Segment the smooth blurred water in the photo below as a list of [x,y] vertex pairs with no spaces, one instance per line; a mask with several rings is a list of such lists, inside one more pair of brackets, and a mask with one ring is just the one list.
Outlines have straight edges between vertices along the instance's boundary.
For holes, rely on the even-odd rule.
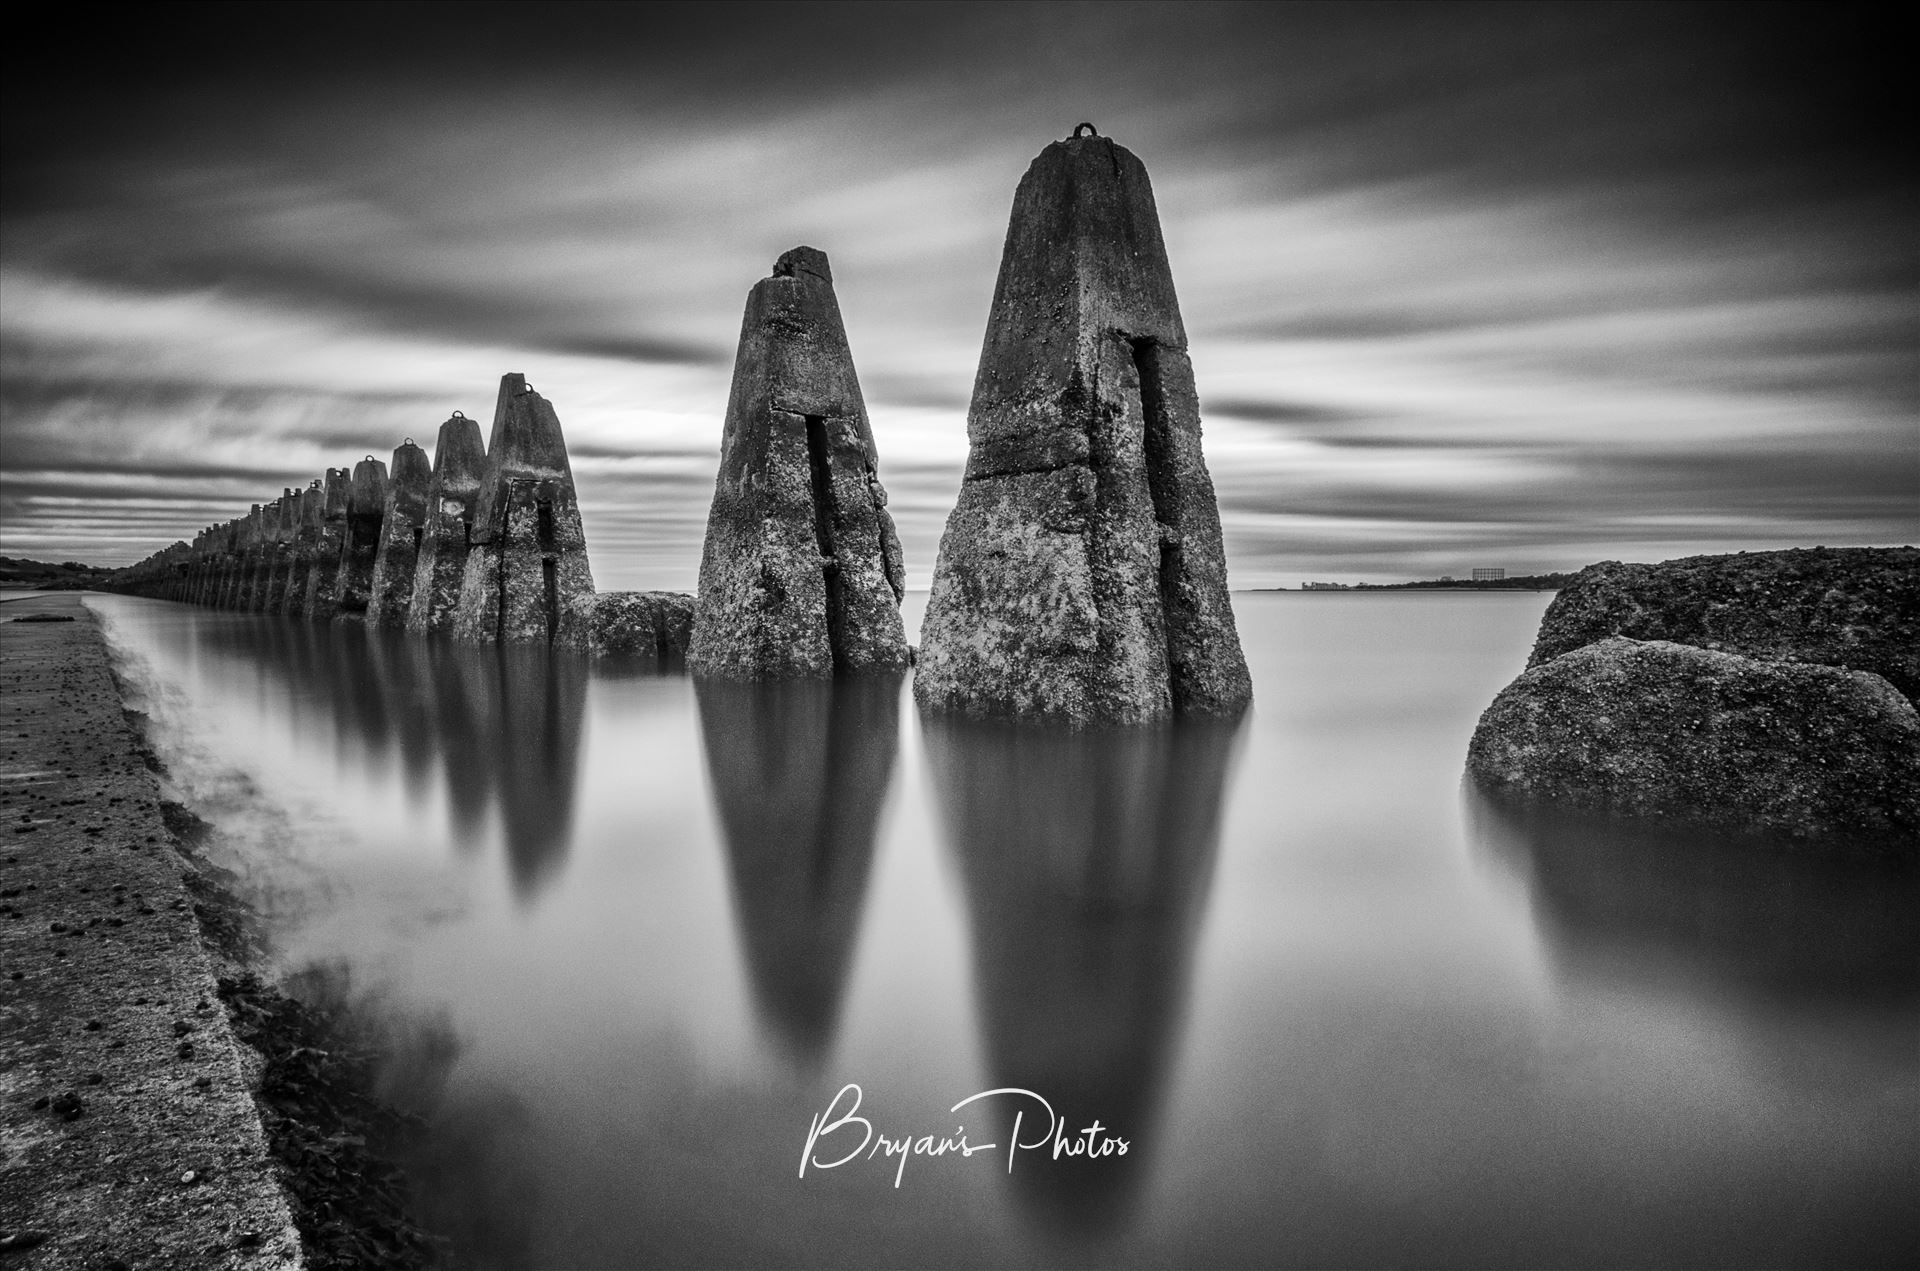
[[[1462,756],[1479,711],[1525,662],[1545,594],[1236,595],[1258,700],[1241,725],[1072,736],[922,721],[904,683],[748,688],[118,597],[93,597],[180,796],[217,827],[214,846],[272,915],[285,971],[319,968],[397,1032],[392,1094],[433,1114],[434,1140],[414,1166],[424,1209],[480,1266],[1491,1265],[1911,1265],[1920,1243],[1920,899],[1911,873],[1726,851],[1502,814],[1462,791]],[[862,1141],[854,1123],[820,1136],[801,1175],[810,1130],[849,1110],[852,1082],[876,1134],[995,1149],[836,1161]],[[1126,1139],[1126,1155],[1052,1156],[1039,1101],[1015,1094],[953,1105],[1001,1086],[1031,1090],[1062,1115],[1066,1139]]]

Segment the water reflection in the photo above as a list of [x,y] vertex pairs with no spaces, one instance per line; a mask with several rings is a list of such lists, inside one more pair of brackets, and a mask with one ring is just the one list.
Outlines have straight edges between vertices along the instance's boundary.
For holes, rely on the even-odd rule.
[[[1488,854],[1527,882],[1535,923],[1561,974],[1576,983],[1681,997],[1695,1014],[1711,1012],[1735,1023],[1775,1079],[1807,1091],[1914,1070],[1912,1018],[1920,997],[1920,869],[1872,856],[1836,856],[1777,841],[1727,838],[1495,803],[1467,785],[1466,808],[1470,832]],[[1844,1037],[1829,1034],[1842,1018]]]
[[760,1022],[803,1067],[817,1070],[831,1050],[859,925],[878,824],[898,744],[900,676],[872,676],[844,680],[744,683],[699,679],[694,685],[711,785],[726,843],[736,922]]
[[1126,1156],[1040,1160],[1008,1177],[1028,1213],[1056,1231],[1117,1233],[1150,1162],[1158,1105],[1184,1012],[1191,956],[1205,904],[1218,839],[1220,811],[1239,723],[1187,722],[1168,728],[1071,733],[928,716],[923,717],[931,770],[951,849],[957,857],[970,913],[977,997],[990,1082],[1040,1093],[1066,1121],[1068,1138],[1097,1120],[1130,1145]]
[[349,626],[243,621],[215,627],[207,636],[218,652],[247,659],[267,678],[283,680],[304,728],[315,718],[331,719],[338,747],[376,769],[396,764],[413,799],[430,798],[436,771],[442,775],[456,845],[471,852],[483,842],[489,811],[497,812],[513,889],[524,901],[533,898],[562,869],[570,842],[588,686],[588,667],[577,655],[540,648],[471,646]]

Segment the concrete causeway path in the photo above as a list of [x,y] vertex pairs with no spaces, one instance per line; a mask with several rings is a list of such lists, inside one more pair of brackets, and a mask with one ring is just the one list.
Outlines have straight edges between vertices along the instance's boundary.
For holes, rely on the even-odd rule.
[[[175,850],[161,815],[159,790],[122,708],[99,622],[78,596],[67,592],[0,601],[0,1271],[33,1268],[285,1268],[303,1266],[300,1243],[270,1159],[249,1086],[260,1062],[234,1039],[216,992],[214,963],[203,943],[184,878],[193,866]],[[42,615],[71,621],[17,621]]]

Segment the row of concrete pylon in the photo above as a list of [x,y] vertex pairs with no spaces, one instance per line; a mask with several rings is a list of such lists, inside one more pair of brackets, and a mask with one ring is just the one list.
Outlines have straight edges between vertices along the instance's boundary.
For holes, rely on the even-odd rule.
[[119,574],[110,589],[238,611],[280,614],[322,622],[347,617],[381,628],[443,633],[478,642],[585,643],[594,587],[565,443],[555,410],[517,373],[501,380],[491,439],[483,448],[478,422],[457,411],[440,427],[433,459],[408,437],[392,454],[391,466],[370,454],[352,468],[330,468],[303,490],[289,488],[268,504],[255,504],[247,515],[203,530],[191,543],[177,543]]
[[484,463],[473,423],[457,416],[443,427],[433,468],[410,442],[395,452],[392,474],[373,456],[142,564],[133,590],[249,610],[365,618],[370,625],[452,633],[469,641],[565,643],[597,652],[682,652],[696,675],[753,680],[906,673],[923,708],[1089,723],[1142,723],[1177,715],[1236,715],[1252,697],[1233,614],[1216,496],[1202,450],[1197,386],[1148,176],[1138,158],[1084,124],[1036,157],[1016,192],[969,415],[970,459],[937,556],[918,651],[908,645],[901,610],[906,571],[826,254],[805,245],[783,254],[747,298],[695,598],[663,593],[595,597],[565,445],[551,407],[514,374],[504,377]]

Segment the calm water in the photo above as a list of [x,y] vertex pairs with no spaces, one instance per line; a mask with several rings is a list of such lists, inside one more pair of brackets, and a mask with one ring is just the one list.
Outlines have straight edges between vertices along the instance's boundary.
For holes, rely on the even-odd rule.
[[[1502,818],[1462,793],[1460,765],[1478,711],[1523,665],[1546,595],[1236,595],[1258,702],[1241,726],[1081,738],[923,723],[903,683],[750,690],[117,597],[94,597],[178,788],[274,918],[286,971],[320,967],[399,1032],[392,1093],[433,1113],[436,1139],[417,1167],[426,1212],[485,1266],[1475,1265],[1861,1265],[1920,1256],[1920,895],[1909,878]],[[856,1158],[851,1083],[874,1135],[991,1150]],[[1107,1153],[1053,1156],[1052,1115],[1063,1140]]]

